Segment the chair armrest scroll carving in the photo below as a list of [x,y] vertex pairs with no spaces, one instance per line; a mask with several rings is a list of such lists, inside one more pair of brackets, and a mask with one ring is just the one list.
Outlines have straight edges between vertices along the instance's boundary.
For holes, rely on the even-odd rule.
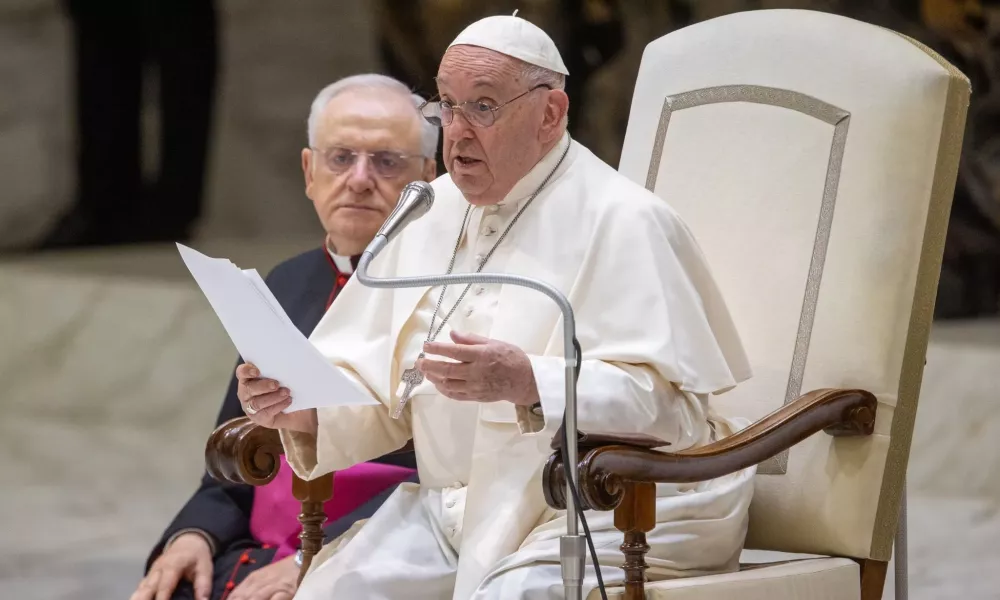
[[257,425],[245,417],[238,417],[224,423],[214,430],[206,444],[205,456],[206,468],[209,474],[218,481],[256,486],[266,485],[277,475],[280,465],[280,456],[284,452],[278,431]]
[[[870,435],[874,429],[877,402],[874,395],[867,391],[854,389],[822,389],[807,393],[733,435],[710,444],[673,453],[656,451],[648,438],[642,443],[636,443],[635,436],[600,435],[601,445],[582,447],[579,469],[581,503],[588,509],[611,511],[621,502],[625,482],[646,483],[681,483],[703,481],[723,476],[762,462],[821,431],[838,437]],[[543,487],[547,504],[559,510],[565,509],[565,475],[561,453],[557,451],[550,456],[543,473]]]

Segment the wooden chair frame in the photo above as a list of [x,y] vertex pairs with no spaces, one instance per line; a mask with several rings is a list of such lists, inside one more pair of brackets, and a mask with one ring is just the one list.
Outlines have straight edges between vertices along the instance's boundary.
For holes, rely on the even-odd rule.
[[[623,542],[626,600],[645,598],[647,534],[655,524],[655,484],[695,482],[716,478],[759,463],[822,431],[831,436],[867,436],[873,432],[877,404],[874,396],[864,390],[825,390],[811,391],[732,436],[708,445],[670,454],[654,450],[666,444],[653,438],[580,433],[580,496],[585,509],[614,511],[615,527],[623,533]],[[256,425],[244,416],[222,423],[208,438],[205,454],[208,473],[218,481],[259,486],[270,483],[277,474],[284,451],[277,431]],[[300,516],[303,559],[298,581],[304,577],[324,541],[325,503],[333,497],[333,473],[307,482],[293,475],[293,496],[303,504]],[[552,440],[554,450],[544,469],[543,489],[547,503],[557,510],[565,510],[565,474],[559,445],[561,432]],[[867,560],[860,561],[862,600],[877,600],[882,594],[888,562]],[[410,450],[409,444],[398,452]]]
[[[807,393],[733,435],[711,444],[673,453],[652,449],[668,445],[652,438],[637,440],[635,436],[595,435],[580,433],[579,492],[583,509],[614,511],[614,524],[624,537],[621,548],[625,556],[625,600],[643,600],[645,596],[647,543],[646,534],[655,526],[655,483],[689,483],[717,478],[760,463],[820,432],[836,437],[869,436],[874,430],[877,402],[874,395],[864,390],[848,389],[824,389]],[[550,457],[543,472],[543,486],[547,504],[558,510],[565,510],[565,474],[559,433],[552,442],[556,451]],[[881,599],[888,562],[863,559],[861,566],[861,600]]]
[[[206,468],[209,474],[218,481],[255,486],[262,486],[271,482],[278,473],[281,464],[280,457],[284,452],[278,431],[256,425],[246,417],[238,417],[222,424],[211,434],[206,444],[205,456]],[[303,506],[298,518],[303,530],[299,535],[303,557],[298,579],[300,584],[322,546],[324,538],[323,526],[327,520],[323,505],[333,497],[333,472],[311,481],[306,481],[292,474],[292,494]]]

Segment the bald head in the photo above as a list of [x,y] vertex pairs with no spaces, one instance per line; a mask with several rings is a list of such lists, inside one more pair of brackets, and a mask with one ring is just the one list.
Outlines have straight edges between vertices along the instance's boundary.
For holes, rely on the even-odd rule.
[[[441,61],[437,76],[438,91],[442,101],[457,107],[454,119],[443,131],[443,152],[446,168],[468,201],[477,205],[495,204],[503,200],[516,183],[560,140],[565,131],[568,99],[562,88],[565,80],[562,75],[490,49],[469,45],[459,44],[449,47]],[[461,113],[472,110],[487,110],[492,109],[496,120],[488,127],[478,127]]]

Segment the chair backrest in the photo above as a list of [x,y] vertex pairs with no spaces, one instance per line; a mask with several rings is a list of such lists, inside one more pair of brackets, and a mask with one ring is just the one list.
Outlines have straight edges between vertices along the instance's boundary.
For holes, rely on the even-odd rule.
[[660,195],[674,207],[693,230],[727,299],[755,371],[753,379],[712,400],[721,414],[757,419],[810,390],[828,387],[859,387],[875,393],[879,401],[875,435],[861,440],[818,434],[760,466],[746,547],[889,560],[907,462],[970,90],[967,78],[933,52],[896,32],[831,14],[797,10],[763,10],[720,17],[672,33],[647,45],[636,85],[619,171]]

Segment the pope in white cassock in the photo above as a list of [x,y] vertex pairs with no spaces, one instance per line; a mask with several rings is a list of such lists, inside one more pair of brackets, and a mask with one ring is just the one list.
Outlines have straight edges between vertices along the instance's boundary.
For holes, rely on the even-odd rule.
[[[675,450],[708,443],[743,426],[711,414],[708,395],[729,389],[749,376],[747,361],[733,323],[694,238],[667,203],[615,171],[566,134],[565,67],[552,40],[537,27],[518,17],[498,16],[475,22],[458,36],[441,59],[437,80],[440,99],[422,107],[425,118],[443,127],[443,151],[448,174],[432,182],[436,199],[430,212],[403,231],[371,265],[374,277],[413,276],[451,272],[505,272],[544,280],[562,291],[573,304],[583,359],[578,386],[579,428],[583,431],[648,434],[669,442]],[[311,336],[317,349],[380,404],[281,413],[288,405],[287,391],[248,364],[239,367],[240,399],[254,422],[279,429],[289,462],[298,476],[309,479],[381,456],[413,440],[421,484],[403,484],[368,522],[323,554],[329,555],[304,578],[297,599],[499,599],[563,597],[558,543],[566,528],[565,515],[546,506],[540,476],[564,412],[564,368],[560,312],[550,299],[535,291],[513,286],[453,286],[431,289],[374,290],[352,280]],[[648,534],[650,579],[735,571],[746,534],[753,468],[714,481],[658,487],[657,526]],[[613,528],[612,513],[587,514],[606,584],[622,582],[621,534]],[[402,376],[410,368],[424,376],[409,395]],[[590,559],[584,594],[597,585]]]

